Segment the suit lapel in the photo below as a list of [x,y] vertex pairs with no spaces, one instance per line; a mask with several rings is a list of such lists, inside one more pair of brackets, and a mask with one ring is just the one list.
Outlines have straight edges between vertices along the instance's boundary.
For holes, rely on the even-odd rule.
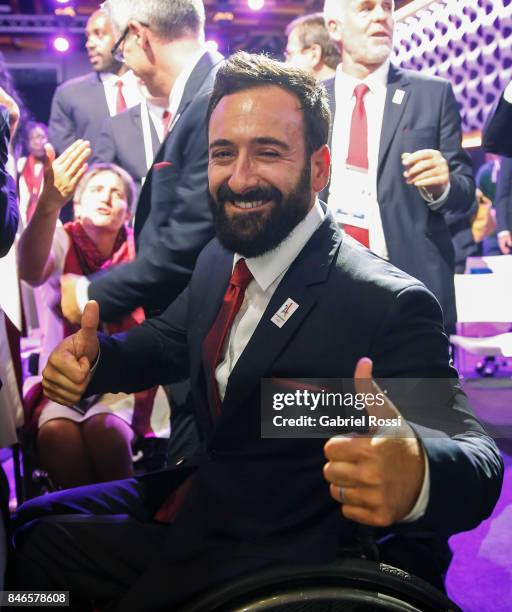
[[90,73],[90,83],[91,87],[87,95],[87,106],[89,110],[104,118],[111,116],[108,107],[103,83],[97,73]]
[[399,122],[407,105],[410,95],[408,77],[399,69],[390,64],[384,112],[379,151],[378,177],[382,170],[385,158],[387,154],[392,141],[397,131]]
[[[322,224],[293,263],[278,286],[256,329],[230,375],[222,407],[221,420],[229,417],[254,391],[259,385],[262,378],[270,375],[272,363],[285,348],[313,309],[317,299],[311,286],[325,282],[341,240],[339,230],[329,214]],[[298,304],[298,308],[281,328],[270,320],[289,298]]]

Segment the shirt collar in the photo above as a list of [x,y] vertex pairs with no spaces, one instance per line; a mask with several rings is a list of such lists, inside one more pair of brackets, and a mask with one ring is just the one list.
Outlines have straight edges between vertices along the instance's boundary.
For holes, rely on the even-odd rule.
[[168,107],[172,117],[174,118],[180,105],[187,82],[196,65],[205,52],[205,48],[202,48],[193,55],[191,57],[186,68],[182,69],[174,83],[169,98],[169,107]]
[[[325,213],[317,198],[314,205],[307,215],[277,247],[271,251],[257,257],[246,258],[246,263],[255,280],[262,290],[266,291],[290,266],[308,241],[321,224],[325,217]],[[235,253],[233,267],[242,256]]]
[[336,96],[343,97],[349,99],[353,96],[354,89],[359,84],[364,82],[372,93],[376,93],[380,90],[387,88],[387,83],[390,64],[390,60],[388,58],[384,63],[362,80],[358,79],[353,76],[343,72],[341,63],[337,66],[335,83],[336,91]]
[[102,82],[112,86],[116,85],[118,81],[122,81],[126,85],[137,81],[133,71],[130,70],[123,74],[124,75],[119,76],[113,73],[105,72],[100,72],[99,76]]

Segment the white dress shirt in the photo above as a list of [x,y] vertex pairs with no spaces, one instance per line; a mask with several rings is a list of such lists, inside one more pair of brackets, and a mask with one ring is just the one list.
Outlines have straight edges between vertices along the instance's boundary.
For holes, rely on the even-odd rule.
[[142,102],[143,98],[135,74],[130,70],[121,76],[116,75],[112,73],[98,73],[103,84],[109,113],[111,117],[115,116],[117,113],[118,80],[123,82],[122,92],[128,109]]
[[[216,377],[219,388],[219,396],[223,399],[230,374],[257,326],[283,276],[305,245],[322,222],[325,215],[321,206],[318,201],[305,217],[276,249],[257,257],[245,259],[247,266],[254,278],[247,287],[242,305],[234,320],[223,350],[222,359],[216,369]],[[241,256],[237,254],[234,257],[233,268]],[[270,317],[275,314],[271,312]]]
[[[242,305],[234,320],[223,348],[221,360],[215,371],[220,397],[224,398],[229,377],[264,314],[273,295],[286,272],[324,219],[325,214],[318,200],[306,216],[277,248],[260,256],[246,259],[246,264],[254,278],[247,287]],[[411,522],[420,518],[424,514],[429,501],[430,481],[428,458],[423,450],[425,470],[420,494],[413,509],[401,522]],[[410,426],[404,422],[402,429],[403,436],[414,436]],[[379,430],[376,435],[391,435],[389,431]],[[234,254],[233,269],[241,255]],[[271,317],[276,313],[269,313],[265,316]]]
[[[327,203],[339,224],[345,223],[368,229],[370,250],[388,260],[388,255],[377,196],[377,177],[380,142],[386,98],[388,75],[390,64],[389,59],[364,79],[360,80],[344,72],[341,64],[336,68],[335,93],[336,108],[333,120],[332,145],[332,160],[331,181]],[[347,167],[346,161],[348,153],[352,115],[355,104],[354,88],[361,83],[365,83],[369,89],[364,98],[367,120],[368,138],[368,172],[353,170]],[[440,207],[449,194],[449,185],[439,199],[432,199],[425,190],[419,190],[427,205],[433,209]],[[400,174],[395,180],[406,180]]]

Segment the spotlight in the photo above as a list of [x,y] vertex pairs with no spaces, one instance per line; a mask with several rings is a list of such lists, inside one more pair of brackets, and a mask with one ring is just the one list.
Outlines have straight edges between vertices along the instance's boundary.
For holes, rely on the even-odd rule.
[[57,4],[67,4],[72,0],[55,0]]
[[256,11],[261,10],[264,6],[265,3],[264,0],[248,0],[248,7],[252,10]]
[[55,50],[61,53],[64,53],[68,51],[70,47],[70,45],[69,41],[66,37],[62,36],[58,36],[54,39],[53,43]]
[[207,40],[205,44],[206,47],[210,52],[214,52],[218,51],[219,45],[216,40],[211,39],[209,40]]

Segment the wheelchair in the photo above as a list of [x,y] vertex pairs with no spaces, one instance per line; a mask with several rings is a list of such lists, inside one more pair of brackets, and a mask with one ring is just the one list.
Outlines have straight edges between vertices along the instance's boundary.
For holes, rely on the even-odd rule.
[[386,564],[366,559],[345,558],[327,565],[287,565],[257,572],[227,583],[197,598],[180,609],[180,612],[367,612],[379,611],[402,612],[462,612],[460,608],[444,594],[425,581],[404,571]]

